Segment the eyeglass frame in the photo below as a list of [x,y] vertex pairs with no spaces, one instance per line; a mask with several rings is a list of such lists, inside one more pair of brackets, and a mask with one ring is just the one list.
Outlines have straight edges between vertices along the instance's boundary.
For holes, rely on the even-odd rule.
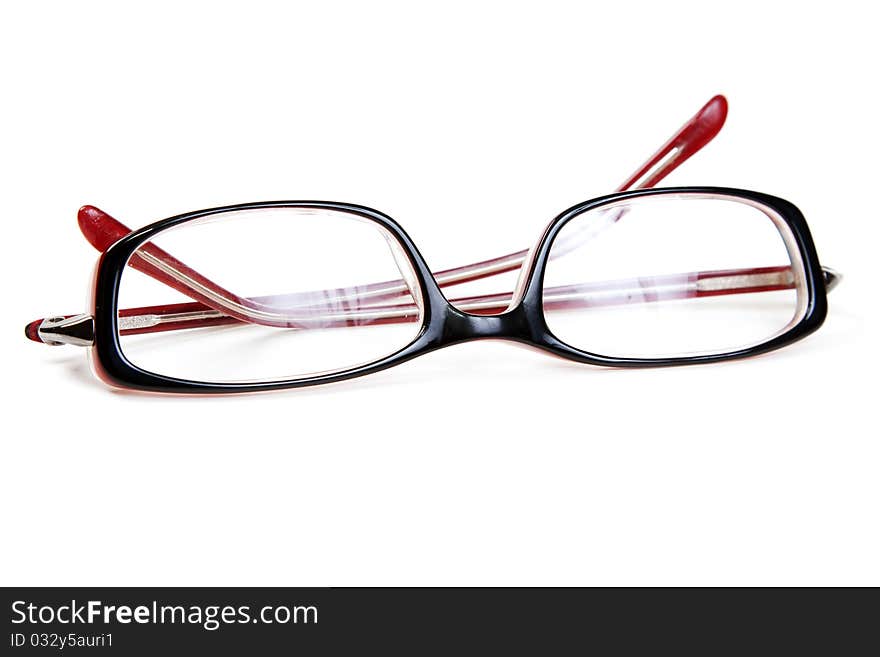
[[[791,202],[766,194],[740,189],[698,186],[642,189],[608,195],[577,204],[560,214],[551,222],[523,267],[521,292],[506,312],[494,315],[476,315],[459,310],[447,299],[417,247],[399,224],[382,212],[363,206],[344,203],[312,201],[281,201],[238,204],[186,213],[157,222],[134,232],[115,243],[105,252],[98,266],[95,291],[93,355],[104,379],[112,384],[144,391],[179,393],[235,393],[293,388],[343,381],[381,371],[435,350],[462,342],[483,339],[505,339],[526,344],[565,358],[587,364],[620,367],[653,367],[718,362],[758,355],[790,344],[810,334],[822,324],[827,314],[826,281],[807,223],[801,212]],[[281,381],[221,383],[200,382],[164,376],[141,369],[126,359],[120,343],[118,325],[118,293],[122,274],[131,256],[144,244],[166,230],[197,219],[228,212],[267,208],[301,208],[335,210],[355,215],[374,222],[387,231],[399,244],[412,266],[423,300],[422,327],[409,345],[378,361],[337,372]],[[656,358],[639,358],[604,356],[575,348],[556,338],[547,326],[542,303],[544,274],[553,241],[561,229],[577,215],[620,201],[662,195],[694,195],[721,195],[762,204],[775,211],[791,231],[803,265],[807,299],[805,314],[794,326],[766,342],[726,353]]]
[[[795,342],[815,331],[828,315],[826,293],[839,281],[839,274],[821,266],[806,220],[796,206],[778,197],[742,189],[700,186],[657,188],[651,187],[710,141],[722,129],[728,107],[723,96],[716,96],[620,187],[620,191],[574,205],[552,220],[533,249],[435,274],[431,271],[413,242],[397,222],[383,213],[361,205],[318,201],[278,201],[236,204],[181,214],[132,231],[101,212],[106,224],[89,231],[80,216],[82,231],[102,253],[96,270],[92,314],[39,320],[28,325],[26,333],[30,339],[51,344],[54,334],[61,343],[90,346],[95,373],[108,385],[135,390],[172,393],[240,393],[295,388],[348,380],[383,370],[429,352],[461,342],[482,339],[502,339],[526,344],[566,359],[594,365],[621,367],[655,367],[726,361],[765,353]],[[121,277],[132,255],[161,232],[188,222],[221,213],[270,208],[305,208],[331,210],[351,214],[376,223],[395,239],[412,265],[423,301],[420,331],[407,346],[377,361],[336,371],[293,379],[249,382],[203,382],[160,375],[137,367],[125,357],[119,339],[118,294]],[[576,348],[554,337],[544,318],[543,279],[553,241],[559,232],[572,218],[612,203],[657,195],[698,195],[723,196],[763,205],[772,210],[788,227],[802,263],[806,298],[805,309],[799,320],[780,334],[758,344],[728,352],[651,358],[605,356]],[[440,288],[471,280],[462,274],[481,265],[491,265],[489,272],[472,278],[488,276],[520,268],[520,281],[508,309],[498,314],[475,314],[459,309],[446,297]],[[455,272],[458,277],[439,284],[438,277]]]

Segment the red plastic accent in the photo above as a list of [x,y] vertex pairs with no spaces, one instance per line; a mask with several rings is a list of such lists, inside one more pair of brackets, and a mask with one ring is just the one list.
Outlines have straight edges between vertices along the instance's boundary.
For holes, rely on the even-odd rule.
[[25,334],[27,338],[33,341],[37,342],[42,343],[42,341],[38,335],[38,331],[39,327],[44,320],[45,319],[41,318],[33,321],[26,325],[25,330]]
[[724,96],[716,95],[676,133],[647,161],[619,187],[617,191],[624,191],[633,188],[649,188],[654,186],[707,144],[717,135],[723,126],[728,112],[728,103]]
[[104,252],[115,242],[129,234],[131,230],[108,214],[93,206],[87,205],[80,208],[77,219],[81,232],[93,247],[100,252]]

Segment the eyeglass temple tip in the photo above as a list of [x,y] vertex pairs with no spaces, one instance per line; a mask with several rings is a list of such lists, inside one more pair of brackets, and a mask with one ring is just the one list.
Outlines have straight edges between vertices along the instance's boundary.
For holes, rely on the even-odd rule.
[[686,143],[695,153],[719,133],[727,118],[729,106],[726,97],[721,94],[717,94],[708,101],[680,131],[679,141]]
[[728,102],[723,95],[718,94],[713,97],[688,121],[624,182],[618,187],[618,191],[653,187],[693,155],[699,151],[717,136],[725,123],[728,111]]
[[92,205],[84,205],[79,210],[77,215],[78,225],[83,235],[96,250],[103,253],[114,243],[131,232],[127,227],[102,210]]

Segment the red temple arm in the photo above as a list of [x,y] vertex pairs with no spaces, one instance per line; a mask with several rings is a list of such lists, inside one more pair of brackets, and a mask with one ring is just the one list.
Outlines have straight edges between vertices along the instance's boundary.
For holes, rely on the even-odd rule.
[[[275,313],[250,299],[241,297],[225,289],[203,276],[152,243],[147,242],[133,254],[128,264],[135,269],[203,304],[242,321],[253,321],[263,324],[285,326],[278,322]],[[83,234],[94,247],[102,252],[114,243],[131,232],[125,225],[93,206],[85,206],[78,212],[78,223]]]
[[[654,186],[707,144],[719,133],[726,120],[728,105],[724,96],[716,95],[666,142],[658,151],[634,172],[616,191],[625,191],[629,189],[649,188]],[[435,277],[441,287],[464,283],[516,270],[520,267],[528,252],[527,249],[491,259],[438,272]]]
[[[791,289],[796,285],[790,266],[768,267],[661,275],[556,287],[545,290],[544,310],[580,309],[734,294],[741,294]],[[297,328],[330,328],[371,325],[417,321],[420,316],[419,308],[414,303],[382,304],[373,305],[354,303],[341,310],[328,306],[278,306],[277,301],[287,301],[291,295],[277,297],[259,297],[251,300],[263,304],[270,304],[279,317],[286,317],[286,326]],[[232,317],[198,302],[191,302],[126,309],[119,311],[120,334],[128,335],[237,324],[248,321]],[[488,315],[503,312],[511,301],[512,293],[506,293],[457,298],[450,301],[459,309],[475,314]],[[30,325],[35,335],[41,319]]]
[[[795,288],[795,280],[790,266],[778,266],[662,275],[549,288],[544,295],[544,309],[549,310],[579,309],[726,295],[774,291]],[[349,302],[343,311],[328,305],[323,308],[305,305],[284,307],[277,305],[279,301],[291,301],[299,294],[250,299],[261,304],[270,304],[277,316],[284,317],[286,326],[297,328],[330,328],[371,325],[417,321],[420,315],[419,309],[414,303],[380,304]],[[238,324],[251,322],[230,316],[198,302],[188,302],[119,310],[119,326],[121,335],[129,335]],[[488,315],[504,312],[512,299],[512,292],[456,298],[450,301],[461,310],[475,314]],[[27,326],[26,335],[39,343],[38,331],[42,320],[36,320]]]
[[[711,141],[723,127],[727,114],[727,101],[722,95],[716,95],[705,105],[619,187],[617,191],[654,186],[681,164]],[[247,301],[216,285],[185,265],[148,243],[137,252],[156,257],[152,262],[132,261],[133,267],[209,306],[222,305],[225,313],[247,319],[248,310],[258,311],[262,309],[248,306]],[[434,275],[440,287],[447,287],[519,269],[528,251],[522,250],[507,255],[438,272]],[[80,211],[78,219],[81,230],[88,241],[101,252],[131,231],[111,216],[92,206],[85,206]],[[374,284],[377,291],[385,291],[388,285],[403,284],[403,281]]]

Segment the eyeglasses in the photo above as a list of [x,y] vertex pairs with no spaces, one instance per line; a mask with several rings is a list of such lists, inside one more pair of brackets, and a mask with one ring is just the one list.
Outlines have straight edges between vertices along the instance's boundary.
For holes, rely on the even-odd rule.
[[[532,249],[433,273],[401,226],[383,213],[361,206],[335,202],[291,201],[251,203],[185,213],[133,231],[93,206],[81,208],[78,219],[83,234],[100,252],[90,313],[38,319],[26,326],[26,337],[43,344],[88,346],[95,374],[112,386],[158,392],[244,392],[322,384],[377,372],[433,350],[473,339],[500,338],[531,345],[571,360],[598,365],[641,367],[713,362],[760,354],[787,345],[819,328],[827,313],[826,294],[839,280],[839,274],[821,266],[804,217],[790,202],[761,193],[717,187],[652,188],[663,178],[709,142],[723,126],[727,111],[726,99],[716,95],[613,194],[575,205],[554,218]],[[514,291],[447,298],[443,291],[458,285],[519,270]]]

